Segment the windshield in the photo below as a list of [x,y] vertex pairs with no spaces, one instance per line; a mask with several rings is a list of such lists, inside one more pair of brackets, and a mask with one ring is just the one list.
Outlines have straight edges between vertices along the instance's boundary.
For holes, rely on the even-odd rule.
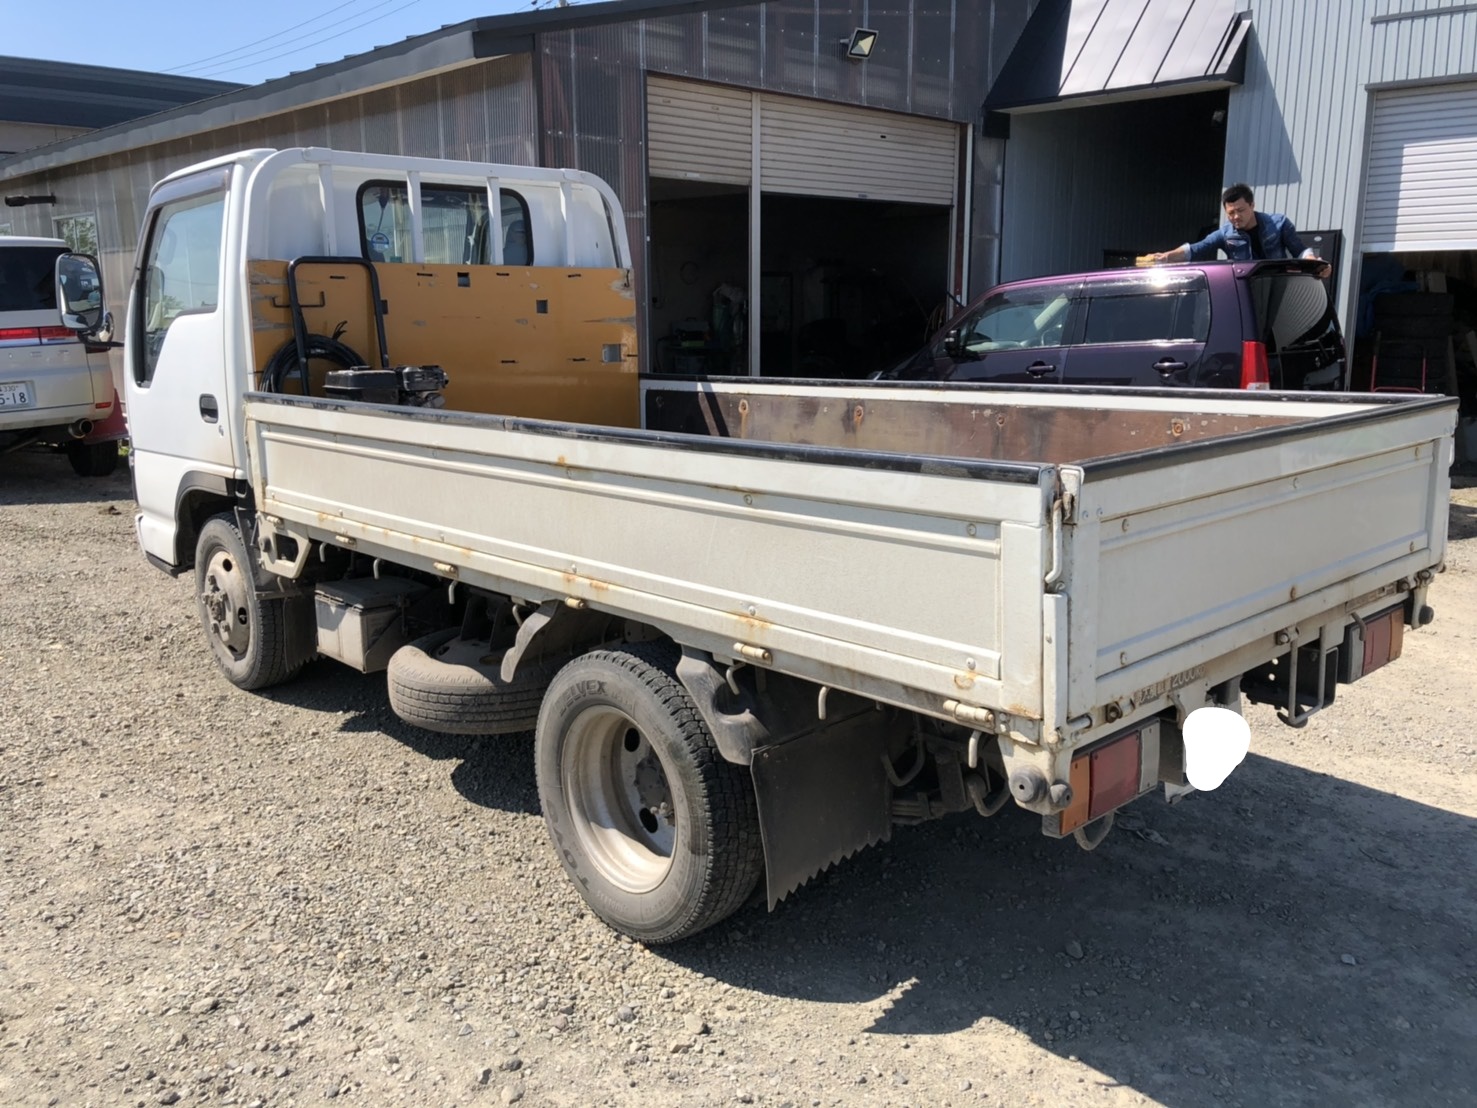
[[1316,341],[1330,331],[1338,331],[1328,287],[1316,276],[1306,273],[1271,272],[1255,274],[1251,279],[1252,300],[1260,338],[1272,352]]
[[57,257],[67,250],[64,246],[28,246],[24,247],[0,247],[0,312],[56,310],[54,270]]

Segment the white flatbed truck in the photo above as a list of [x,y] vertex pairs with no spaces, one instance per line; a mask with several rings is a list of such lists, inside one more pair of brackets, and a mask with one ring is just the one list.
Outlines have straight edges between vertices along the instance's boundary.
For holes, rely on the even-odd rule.
[[[319,653],[388,677],[392,706],[411,723],[446,731],[495,735],[532,728],[540,798],[556,850],[584,899],[610,925],[647,943],[681,939],[728,916],[764,881],[771,905],[820,870],[906,823],[1014,804],[1039,815],[1044,833],[1097,846],[1121,806],[1160,787],[1171,799],[1224,776],[1246,750],[1242,700],[1272,703],[1292,726],[1333,703],[1337,687],[1399,657],[1403,633],[1432,619],[1426,593],[1444,555],[1454,401],[1425,397],[752,381],[642,376],[634,361],[629,312],[591,315],[590,352],[530,346],[509,369],[493,337],[504,319],[538,319],[537,302],[577,283],[630,306],[629,259],[619,207],[607,187],[583,174],[313,150],[247,152],[166,178],[147,211],[127,347],[139,540],[151,563],[196,578],[202,624],[222,673],[244,689],[287,681]],[[428,261],[425,189],[470,192],[475,213],[507,213],[506,191],[524,193],[531,225],[555,245],[545,271],[479,255]],[[218,295],[168,328],[149,327],[149,250],[171,212],[204,210],[179,248],[218,261]],[[303,343],[366,295],[330,287],[367,268],[379,285],[360,340],[380,353],[422,343],[409,365],[369,372],[385,394],[355,389],[371,378],[355,367],[313,381]],[[388,181],[403,194],[413,256],[375,259],[363,196]],[[484,411],[437,408],[414,390],[432,361],[452,380],[485,380]],[[323,291],[280,287],[302,258],[317,266]],[[541,187],[570,222],[538,214]],[[545,375],[551,388],[536,396],[516,374]],[[569,419],[558,417],[559,389],[575,390]]]

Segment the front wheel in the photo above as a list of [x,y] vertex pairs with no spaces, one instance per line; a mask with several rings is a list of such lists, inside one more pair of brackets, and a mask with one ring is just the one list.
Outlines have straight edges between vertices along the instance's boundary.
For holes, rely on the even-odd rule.
[[247,690],[264,689],[292,678],[311,655],[293,646],[307,631],[296,624],[311,620],[311,610],[298,598],[260,596],[255,565],[233,516],[222,514],[209,519],[201,529],[196,550],[197,604],[206,638],[223,673],[235,686]]
[[610,926],[638,940],[652,944],[680,940],[726,918],[745,901],[761,875],[763,861],[754,793],[744,768],[725,762],[690,698],[675,676],[676,652],[659,644],[634,644],[618,650],[593,651],[566,665],[554,678],[544,698],[535,740],[537,781],[544,815],[562,863],[593,911]]

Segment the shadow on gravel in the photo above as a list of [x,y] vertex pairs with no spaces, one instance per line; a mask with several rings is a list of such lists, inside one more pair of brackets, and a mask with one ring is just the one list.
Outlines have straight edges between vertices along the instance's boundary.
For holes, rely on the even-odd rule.
[[1165,1104],[1471,1103],[1477,1080],[1477,959],[1472,907],[1477,901],[1477,821],[1255,756],[1219,791],[1172,808],[1151,797],[1139,802],[1105,844],[1092,854],[1040,837],[1036,820],[1012,809],[989,822],[963,819],[899,831],[885,850],[866,852],[794,893],[767,919],[762,904],[692,941],[658,953],[698,973],[771,995],[883,1007],[868,1030],[873,1034],[919,1036],[959,1031],[984,1020],[1013,1026],[1047,1049],[1075,1057],[1102,1074],[1101,1084],[1131,1087]]
[[444,735],[418,729],[400,721],[389,706],[384,673],[362,674],[325,658],[312,663],[298,680],[260,693],[264,698],[328,716],[325,726],[341,734],[367,733],[389,737],[417,755],[436,762],[458,761],[451,774],[451,783],[465,799],[477,805],[512,812],[535,814],[540,812],[533,766],[532,732],[493,737]]
[[112,502],[121,513],[132,516],[135,508],[127,459],[121,459],[117,471],[105,477],[78,477],[64,454],[34,449],[23,449],[0,455],[0,507],[13,505]]
[[1470,539],[1477,536],[1477,507],[1461,503],[1454,502],[1450,505],[1449,526],[1449,540],[1454,541]]

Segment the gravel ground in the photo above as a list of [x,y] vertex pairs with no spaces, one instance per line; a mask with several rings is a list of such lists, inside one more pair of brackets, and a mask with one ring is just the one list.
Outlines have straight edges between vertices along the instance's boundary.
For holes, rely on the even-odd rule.
[[1477,612],[1477,488],[1454,493],[1449,571],[1431,592],[1438,622],[1407,637],[1405,658],[1352,688],[1301,732],[1253,712],[1253,754],[1220,791],[1179,805],[1142,800],[1095,854],[1040,838],[1035,818],[1009,809],[991,821],[968,815],[908,831],[824,875],[769,914],[760,903],[684,945],[650,950],[616,936],[587,913],[552,856],[538,812],[529,739],[465,740],[413,732],[389,713],[383,680],[320,661],[297,683],[263,696],[237,692],[215,673],[193,615],[190,585],[151,570],[133,545],[128,477],[78,480],[61,457],[22,453],[0,461],[0,1105],[372,1105],[1189,1105],[1471,1105],[1477,1095],[1477,763],[1472,651]]

